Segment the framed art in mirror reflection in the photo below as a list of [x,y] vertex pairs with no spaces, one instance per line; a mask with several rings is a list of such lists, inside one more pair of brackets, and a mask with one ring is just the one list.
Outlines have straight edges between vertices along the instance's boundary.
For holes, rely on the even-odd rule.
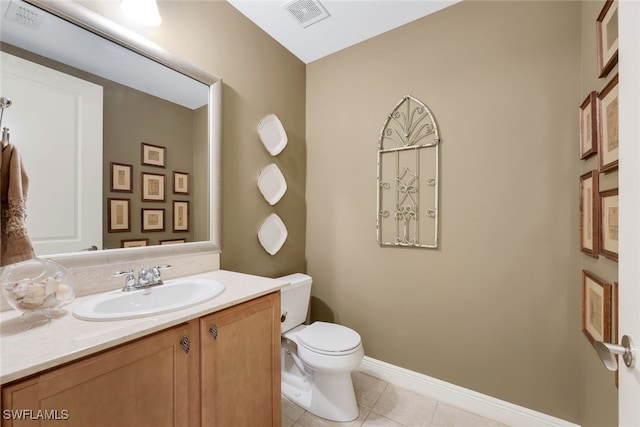
[[189,180],[190,176],[189,173],[183,172],[173,171],[173,194],[181,194],[188,195],[190,194],[189,185]]
[[131,193],[133,192],[132,179],[132,165],[113,162],[111,162],[110,185],[110,190],[113,192],[126,192]]
[[189,201],[173,201],[173,232],[189,232]]
[[130,222],[130,200],[126,199],[108,198],[108,230],[110,233],[117,232],[127,232],[131,231]]
[[161,146],[154,145],[145,143],[141,143],[141,152],[142,156],[141,163],[146,166],[166,167],[166,148]]
[[150,209],[142,208],[142,232],[150,232],[165,231],[165,227],[164,218],[165,209]]
[[149,242],[149,239],[126,239],[121,241],[121,247],[124,248],[137,247],[141,247],[148,246]]
[[146,173],[142,172],[142,201],[163,202],[165,201],[166,191],[165,175]]

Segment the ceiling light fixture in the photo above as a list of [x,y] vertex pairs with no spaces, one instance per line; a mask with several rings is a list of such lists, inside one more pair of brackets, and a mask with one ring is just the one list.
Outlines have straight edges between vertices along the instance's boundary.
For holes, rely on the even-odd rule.
[[158,26],[162,21],[157,5],[156,0],[121,0],[121,10],[131,19],[145,26]]

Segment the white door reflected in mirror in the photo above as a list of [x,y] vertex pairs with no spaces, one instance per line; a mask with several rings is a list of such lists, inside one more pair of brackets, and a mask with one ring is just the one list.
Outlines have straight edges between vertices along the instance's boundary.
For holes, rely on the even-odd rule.
[[[102,182],[95,179],[95,170],[102,170],[103,104],[103,92],[102,87],[0,51],[1,75],[3,93],[14,102],[5,122],[12,134],[11,141],[20,151],[29,179],[29,188],[27,206],[27,226],[36,254],[40,256],[60,253],[75,252],[91,246],[102,247]],[[34,125],[35,117],[38,123]]]

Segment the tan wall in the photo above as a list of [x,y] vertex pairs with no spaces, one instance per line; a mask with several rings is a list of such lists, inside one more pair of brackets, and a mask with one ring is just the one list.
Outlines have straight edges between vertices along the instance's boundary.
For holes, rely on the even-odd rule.
[[[580,2],[490,2],[464,2],[313,63],[307,66],[307,271],[314,277],[312,317],[330,319],[354,328],[362,335],[366,355],[574,422],[580,418],[579,352],[584,340],[580,331],[580,263],[577,222],[578,211],[577,108],[580,102]],[[397,101],[406,93],[419,98],[431,108],[439,125],[442,139],[441,186],[441,249],[380,248],[375,242],[376,178],[376,145],[382,124]]]
[[[161,27],[147,28],[133,24],[122,16],[118,2],[88,2],[81,3],[114,21],[131,28],[177,55],[223,78],[223,232],[221,264],[222,268],[267,276],[276,276],[306,269],[305,252],[305,222],[306,216],[304,199],[305,185],[305,65],[225,1],[159,1],[159,7],[163,20]],[[281,154],[273,159],[259,141],[256,130],[259,120],[268,113],[276,113],[287,131],[289,144]],[[260,170],[274,161],[283,172],[288,184],[288,191],[280,202],[273,208],[265,202],[256,186],[256,180]],[[273,257],[262,249],[256,234],[261,223],[272,211],[280,215],[288,228],[289,236],[281,251]]]
[[[605,369],[598,357],[595,349],[583,335],[580,339],[581,371],[581,390],[582,408],[581,421],[583,427],[614,426],[618,424],[618,394],[613,373]],[[581,103],[592,90],[600,91],[605,85],[617,72],[617,66],[610,72],[607,78],[598,78],[596,39],[596,20],[605,1],[582,1],[582,29],[581,98],[577,104]],[[582,253],[580,257],[581,268],[592,272],[610,283],[618,280],[618,263],[601,256],[596,259]],[[601,190],[617,187],[617,170],[606,174],[600,174],[600,186]],[[581,174],[598,168],[598,156],[594,155],[585,160],[578,160]]]

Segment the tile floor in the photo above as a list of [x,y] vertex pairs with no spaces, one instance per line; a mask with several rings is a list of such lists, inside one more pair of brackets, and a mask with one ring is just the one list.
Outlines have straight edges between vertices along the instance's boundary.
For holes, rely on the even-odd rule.
[[345,423],[332,422],[315,416],[282,397],[282,427],[321,427],[325,426],[366,427],[507,427],[497,422],[490,420],[407,390],[360,372],[354,372],[353,381],[360,412],[358,419]]

